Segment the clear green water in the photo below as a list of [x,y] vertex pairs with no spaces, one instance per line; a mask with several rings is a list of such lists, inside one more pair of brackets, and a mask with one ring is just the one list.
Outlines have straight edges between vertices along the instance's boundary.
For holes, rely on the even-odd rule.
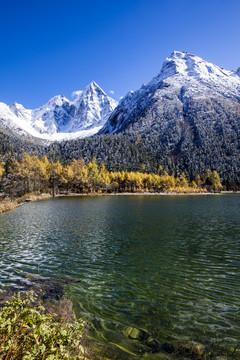
[[112,196],[61,198],[27,204],[13,211],[0,215],[0,255],[1,289],[15,284],[17,280],[31,274],[38,274],[44,277],[71,279],[80,279],[81,283],[67,285],[65,289],[68,295],[73,300],[77,314],[88,318],[92,325],[91,336],[99,341],[125,348],[134,354],[133,340],[128,339],[123,333],[127,325],[143,329],[160,341],[173,341],[182,337],[208,344],[210,343],[234,348],[240,344],[240,194],[215,196]]

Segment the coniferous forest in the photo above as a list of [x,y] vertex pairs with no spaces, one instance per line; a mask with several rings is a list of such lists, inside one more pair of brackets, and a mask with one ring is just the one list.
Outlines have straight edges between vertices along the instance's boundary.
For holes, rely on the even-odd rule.
[[239,170],[239,153],[232,147],[231,158],[216,145],[205,149],[192,146],[186,150],[184,146],[176,151],[170,151],[165,147],[164,142],[153,134],[148,136],[141,135],[137,136],[129,131],[127,134],[99,135],[88,138],[49,144],[34,141],[31,139],[25,139],[17,138],[13,135],[4,133],[0,131],[0,155],[5,163],[10,158],[21,159],[25,153],[41,158],[46,155],[50,162],[59,162],[65,165],[69,164],[74,160],[83,159],[87,165],[94,157],[98,165],[103,164],[109,172],[127,171],[128,172],[143,172],[144,168],[146,173],[158,174],[158,169],[162,166],[163,170],[174,177],[181,177],[183,172],[190,183],[195,178],[197,174],[204,180],[206,171],[210,169],[212,173],[215,169],[219,175],[223,186],[223,190],[231,190],[235,191],[240,189]]

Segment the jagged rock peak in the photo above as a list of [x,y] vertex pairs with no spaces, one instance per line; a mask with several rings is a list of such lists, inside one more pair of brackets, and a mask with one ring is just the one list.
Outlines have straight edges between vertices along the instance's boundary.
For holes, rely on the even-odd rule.
[[25,109],[22,104],[20,104],[16,102],[13,102],[9,107],[9,108],[13,114],[17,116],[20,119],[22,119],[26,121],[29,121],[31,116],[32,110],[28,109]]
[[20,109],[24,109],[23,105],[16,102],[14,102],[9,106],[12,111],[16,110],[14,111],[16,111]]
[[98,84],[94,81],[93,81],[87,86],[86,86],[83,92],[99,92],[105,95],[106,95],[106,94]]
[[239,67],[236,72],[237,75],[240,76],[240,67]]
[[74,97],[73,103],[76,104],[80,102],[84,99],[92,100],[97,99],[100,97],[98,96],[103,97],[109,99],[109,100],[114,102],[116,101],[112,99],[108,97],[108,96],[102,89],[95,81],[92,81],[90,84],[85,87],[83,91],[77,91],[76,94],[75,99]]
[[85,87],[87,88],[100,88],[98,84],[93,80],[92,80],[90,84]]

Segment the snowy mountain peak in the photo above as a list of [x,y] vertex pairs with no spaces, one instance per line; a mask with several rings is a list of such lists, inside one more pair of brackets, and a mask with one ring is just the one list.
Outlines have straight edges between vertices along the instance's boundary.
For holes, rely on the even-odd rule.
[[[130,92],[122,99],[117,107],[110,116],[100,133],[114,133],[122,131],[135,123],[138,127],[143,122],[145,130],[148,124],[155,121],[161,123],[160,118],[165,121],[163,108],[167,108],[166,112],[167,116],[166,118],[171,119],[171,111],[179,107],[184,112],[188,107],[189,101],[196,102],[197,104],[212,98],[218,99],[219,97],[223,101],[229,101],[240,102],[240,79],[236,72],[225,70],[196,56],[186,52],[174,51],[164,62],[160,73],[150,81],[147,85],[142,87],[133,93]],[[147,113],[151,121],[142,121],[142,120]],[[140,123],[137,125],[138,119],[140,119]]]
[[90,92],[93,93],[98,94],[102,94],[106,96],[107,96],[105,92],[93,81],[84,89],[83,93],[85,93],[85,94]]
[[97,83],[93,80],[91,82],[87,87],[88,88],[92,88],[92,89],[96,88],[100,88]]
[[111,112],[114,110],[118,103],[113,99],[107,96],[105,92],[93,81],[74,99],[73,103],[76,107],[76,110],[74,114],[75,119],[72,123],[69,129],[70,132],[74,132],[81,122],[81,127],[88,130],[92,128],[94,124],[100,130],[107,120]]
[[44,107],[48,106],[49,107],[54,106],[58,105],[56,106],[62,106],[63,103],[68,102],[70,101],[63,95],[58,95],[56,96],[55,96],[48,100],[48,102],[44,105],[43,105]]
[[213,64],[208,62],[197,56],[186,52],[174,51],[169,58],[164,61],[160,74],[158,76],[163,80],[169,77],[176,75],[189,76],[198,80],[208,80],[206,81],[216,80],[223,77],[228,76],[232,73],[231,72],[223,69]]
[[13,102],[15,103],[12,103],[9,107],[13,112],[17,114],[18,113],[24,110],[26,110],[23,106],[23,105],[17,103],[17,102]]
[[235,72],[226,70],[209,62],[208,62],[197,56],[186,52],[174,51],[169,58],[164,61],[161,71],[157,76],[152,79],[148,85],[154,86],[158,86],[162,81],[169,83],[174,83],[179,84],[185,82],[185,85],[188,85],[188,82],[191,81],[193,86],[199,86],[200,83],[205,86],[209,86],[210,88],[219,87],[217,88],[223,87],[235,89],[238,93],[239,89],[239,78]]
[[21,129],[33,136],[52,141],[70,139],[80,137],[84,137],[92,135],[98,132],[107,120],[110,114],[119,103],[107,96],[105,92],[93,81],[82,91],[78,91],[74,92],[76,98],[72,101],[68,100],[64,95],[58,95],[53,97],[45,104],[34,110],[26,109],[20,104],[16,102],[9,106],[3,103],[0,107],[0,125],[14,129]]
[[30,109],[26,109],[22,106],[24,105],[19,104],[16,102],[15,102],[9,106],[9,108],[15,116],[16,116],[20,119],[24,120],[25,121],[30,121],[31,115],[31,111]]
[[[107,97],[106,93],[93,81],[90,84],[85,87],[83,91],[76,91],[75,94],[75,98],[73,102],[75,104],[79,104],[85,97],[86,101],[90,100],[93,100],[94,95],[97,99],[99,95],[102,95]],[[111,100],[113,100],[112,98]]]

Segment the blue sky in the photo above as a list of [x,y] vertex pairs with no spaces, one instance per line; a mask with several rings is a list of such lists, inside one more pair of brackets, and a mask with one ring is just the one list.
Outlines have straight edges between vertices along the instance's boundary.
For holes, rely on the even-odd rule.
[[105,92],[118,100],[130,90],[135,90],[148,81],[160,71],[164,59],[171,54],[173,50],[188,51],[218,65],[230,70],[240,67],[240,0],[234,0],[103,0],[93,1],[71,0],[30,0],[0,0],[0,101],[9,104],[16,101],[29,108],[37,107],[43,104],[52,96],[62,94],[69,98],[74,90],[82,89],[94,79]]

